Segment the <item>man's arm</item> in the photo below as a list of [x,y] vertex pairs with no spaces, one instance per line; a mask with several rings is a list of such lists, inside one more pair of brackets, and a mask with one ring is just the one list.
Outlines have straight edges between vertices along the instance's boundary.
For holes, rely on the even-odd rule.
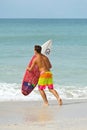
[[34,67],[36,63],[35,59],[34,61],[33,59],[32,65],[29,67],[28,65],[27,69],[28,71],[32,71],[32,70]]
[[47,61],[48,65],[48,68],[51,69],[52,67],[52,66],[48,58],[47,57],[48,63]]

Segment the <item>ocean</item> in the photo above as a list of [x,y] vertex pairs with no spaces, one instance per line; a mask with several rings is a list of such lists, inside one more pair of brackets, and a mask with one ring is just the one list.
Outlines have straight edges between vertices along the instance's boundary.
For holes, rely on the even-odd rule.
[[[47,41],[48,40],[52,40],[52,48],[51,53],[49,58],[52,64],[52,70],[51,70],[53,74],[54,84],[55,89],[57,90],[62,99],[87,99],[87,19],[0,19],[0,101],[25,101],[42,100],[37,87],[34,90],[31,94],[27,96],[23,96],[21,92],[21,86],[25,70],[34,52],[33,51],[34,45],[38,44],[41,45]],[[55,98],[46,88],[47,97],[51,100],[55,99]]]

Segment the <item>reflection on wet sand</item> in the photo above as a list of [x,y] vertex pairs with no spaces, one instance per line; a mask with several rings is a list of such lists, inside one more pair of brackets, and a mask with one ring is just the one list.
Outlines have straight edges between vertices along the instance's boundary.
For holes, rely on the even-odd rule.
[[[25,119],[25,122],[29,123],[32,122],[38,122],[36,121],[40,122],[44,122],[53,120],[52,112],[51,112],[50,108],[46,107],[41,107],[43,108],[32,108],[30,112],[28,111],[27,111]],[[35,110],[34,111],[34,109],[35,109]],[[36,111],[36,109],[37,109],[37,110]]]

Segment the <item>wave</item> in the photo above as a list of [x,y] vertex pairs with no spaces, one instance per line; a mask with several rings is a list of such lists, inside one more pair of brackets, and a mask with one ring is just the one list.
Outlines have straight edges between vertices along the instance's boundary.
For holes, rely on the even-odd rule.
[[[38,100],[42,100],[42,99],[39,93],[37,85],[36,87],[32,93],[30,95],[26,96],[22,95],[21,90],[21,84],[13,83],[0,83],[0,101],[29,101]],[[60,86],[56,84],[55,86],[57,91],[58,91],[58,92],[62,99],[67,99],[65,100],[70,99],[87,99],[87,86],[82,87],[74,86]],[[47,95],[48,99],[53,100],[56,98],[47,90],[49,89],[47,89],[45,90]]]

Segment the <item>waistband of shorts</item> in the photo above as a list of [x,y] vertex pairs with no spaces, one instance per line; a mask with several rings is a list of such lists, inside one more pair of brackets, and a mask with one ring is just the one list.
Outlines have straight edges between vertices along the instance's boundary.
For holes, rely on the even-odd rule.
[[40,75],[47,73],[51,73],[51,71],[42,71],[41,70]]

